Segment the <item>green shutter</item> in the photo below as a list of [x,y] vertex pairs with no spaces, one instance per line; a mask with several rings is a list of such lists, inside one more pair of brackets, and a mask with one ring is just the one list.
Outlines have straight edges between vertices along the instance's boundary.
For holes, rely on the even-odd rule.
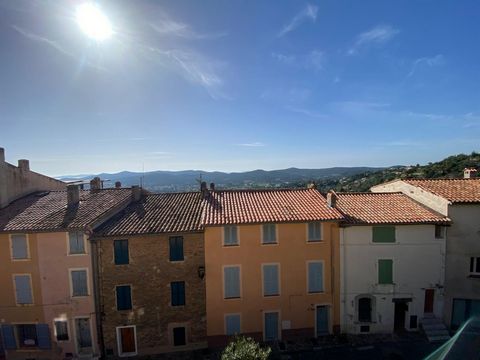
[[391,243],[395,242],[395,227],[393,226],[377,226],[372,228],[372,241],[375,243]]
[[378,283],[381,284],[393,284],[393,260],[391,259],[381,259],[379,260],[378,261]]

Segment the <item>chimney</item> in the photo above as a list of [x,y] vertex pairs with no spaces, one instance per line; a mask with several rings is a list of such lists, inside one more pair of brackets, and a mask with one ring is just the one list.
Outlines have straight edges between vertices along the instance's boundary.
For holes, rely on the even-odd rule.
[[18,159],[18,168],[23,171],[29,171],[29,160],[24,159],[20,159],[19,161]]
[[116,181],[115,184],[115,188],[121,188],[121,182],[120,181]]
[[327,204],[330,208],[334,208],[336,207],[337,195],[333,190],[330,190],[327,194]]
[[90,182],[90,190],[100,190],[101,188],[101,179],[98,177],[94,177]]
[[212,181],[212,183],[210,183],[210,190],[213,191],[215,190],[215,185]]
[[201,182],[200,191],[203,198],[207,198],[209,193],[207,186],[207,183],[204,181]]
[[67,205],[69,208],[78,204],[80,200],[80,191],[78,185],[68,185],[67,188]]
[[316,183],[312,181],[307,184],[307,189],[316,189],[317,187]]
[[133,202],[137,202],[141,200],[142,194],[142,189],[137,185],[133,185],[132,188],[132,200]]
[[1,148],[0,146],[0,163],[4,163],[5,161],[5,152],[4,148]]
[[476,178],[477,174],[477,169],[473,168],[465,168],[464,171],[464,178],[467,179]]

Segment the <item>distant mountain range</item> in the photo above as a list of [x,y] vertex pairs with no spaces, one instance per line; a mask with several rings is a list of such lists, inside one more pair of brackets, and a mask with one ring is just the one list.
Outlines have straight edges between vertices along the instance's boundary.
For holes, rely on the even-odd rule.
[[307,182],[325,180],[337,180],[358,174],[378,171],[384,169],[379,167],[335,167],[320,169],[305,169],[291,168],[280,170],[258,170],[243,172],[210,172],[199,170],[171,171],[154,171],[145,173],[124,171],[117,173],[107,173],[84,175],[75,175],[63,176],[58,179],[68,181],[89,180],[98,175],[105,182],[105,186],[112,187],[116,181],[120,181],[123,186],[141,185],[150,191],[161,192],[199,190],[198,180],[215,183],[216,188],[230,188],[243,189],[247,188],[296,187],[305,186]]

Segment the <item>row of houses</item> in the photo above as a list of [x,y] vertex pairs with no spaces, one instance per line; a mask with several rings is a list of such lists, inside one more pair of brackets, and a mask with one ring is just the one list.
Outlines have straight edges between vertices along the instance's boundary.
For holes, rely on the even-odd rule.
[[[246,190],[218,190],[203,183],[199,192],[151,194],[138,187],[103,189],[96,179],[88,191],[71,184],[66,190],[43,190],[11,196],[0,212],[0,332],[0,354],[9,359],[50,359],[142,356],[223,346],[232,335],[242,333],[261,341],[286,341],[342,333],[362,334],[413,331],[433,325],[432,340],[448,337],[446,328],[455,329],[471,316],[480,312],[480,180],[473,178],[452,180],[399,180],[373,187],[371,193],[321,193],[313,187],[306,189]],[[0,163],[0,171],[10,171],[3,159]],[[29,179],[28,168],[23,178]]]

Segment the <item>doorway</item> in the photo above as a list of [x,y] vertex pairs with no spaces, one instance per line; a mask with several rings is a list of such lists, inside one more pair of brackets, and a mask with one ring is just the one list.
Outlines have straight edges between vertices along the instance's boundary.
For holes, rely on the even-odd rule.
[[135,326],[127,326],[123,327],[117,327],[117,336],[118,352],[120,356],[129,356],[137,354],[136,334],[136,330]]
[[434,294],[435,290],[433,289],[425,289],[425,294],[424,309],[424,313],[433,313],[434,301]]
[[79,353],[93,353],[92,344],[91,331],[90,322],[90,318],[76,318],[75,321],[76,338],[77,342],[78,350]]
[[405,317],[406,313],[408,310],[408,303],[404,301],[398,301],[393,304],[395,304],[394,313],[394,331],[397,332],[401,332],[405,330]]
[[321,336],[329,334],[328,307],[326,306],[316,306],[316,337]]
[[264,315],[264,325],[265,327],[264,331],[264,335],[265,341],[274,341],[279,339],[279,313],[277,312],[265,312]]

